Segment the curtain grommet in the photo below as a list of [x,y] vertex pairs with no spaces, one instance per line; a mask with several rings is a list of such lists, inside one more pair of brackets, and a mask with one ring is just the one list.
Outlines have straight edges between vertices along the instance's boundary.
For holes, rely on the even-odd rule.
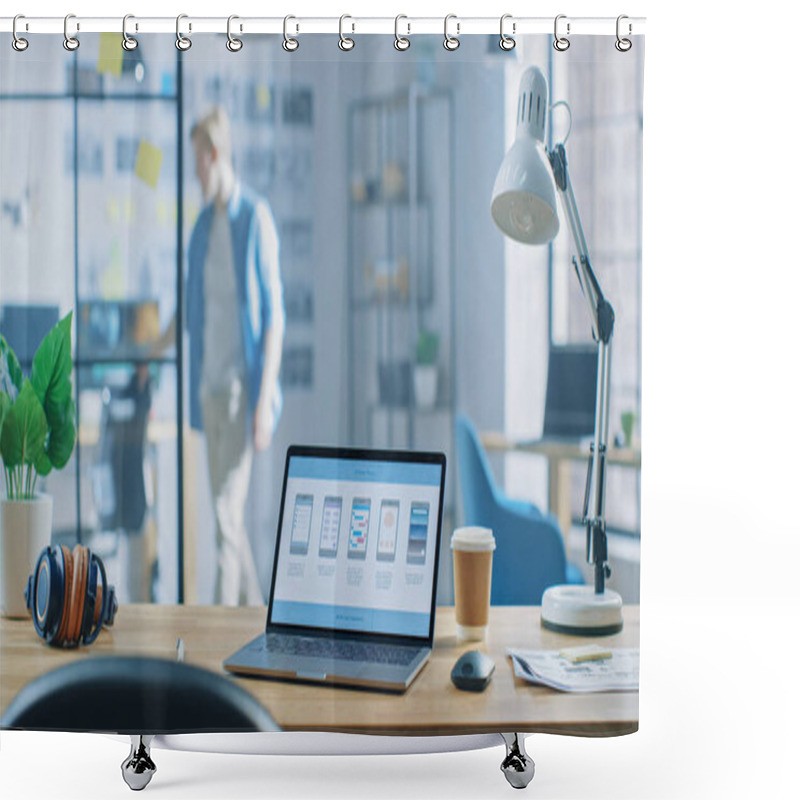
[[[76,51],[80,44],[79,40],[75,37],[69,35],[68,28],[69,20],[77,18],[75,14],[67,14],[64,19],[64,39],[63,46],[67,51],[72,52]],[[76,23],[76,31],[80,31],[79,23]]]
[[12,26],[12,46],[15,51],[19,52],[23,52],[28,48],[29,44],[28,40],[20,36],[17,31],[18,20],[25,19],[24,15],[19,14],[14,16]]
[[570,24],[567,20],[566,27],[566,36],[559,36],[559,21],[562,19],[567,19],[567,15],[560,14],[555,17],[554,26],[554,37],[553,48],[559,52],[564,52],[569,48],[570,42],[567,37],[570,32]]
[[236,15],[232,15],[228,17],[227,26],[227,39],[226,46],[229,51],[234,53],[241,51],[243,47],[243,43],[242,39],[233,36],[231,30],[231,25],[232,21],[240,18]]
[[[291,14],[284,17],[283,32],[283,37],[284,39],[282,45],[283,49],[288,52],[295,52],[299,47],[299,39],[289,36],[288,31],[288,26],[289,20],[293,20],[297,18]],[[295,29],[299,31],[299,26]]]
[[458,38],[458,33],[460,33],[460,24],[457,20],[456,27],[456,36],[450,36],[448,28],[450,19],[457,19],[456,14],[449,14],[445,17],[444,24],[444,36],[443,45],[445,49],[451,52],[457,50],[460,45],[460,41]]
[[[513,50],[516,45],[515,39],[505,33],[504,28],[505,20],[513,18],[511,14],[503,14],[500,20],[500,37],[499,46],[502,50],[507,52]],[[516,24],[512,22],[512,33],[516,34]]]
[[[616,26],[616,41],[614,45],[619,52],[628,52],[632,47],[632,40],[621,36],[621,21],[630,18],[626,15],[621,15],[617,17]],[[628,34],[632,34],[632,27],[629,21],[628,26]]]

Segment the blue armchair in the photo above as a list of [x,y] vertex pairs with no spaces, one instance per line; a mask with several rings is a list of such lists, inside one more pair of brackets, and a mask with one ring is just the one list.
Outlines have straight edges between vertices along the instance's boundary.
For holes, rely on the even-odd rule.
[[456,440],[465,524],[487,527],[493,530],[497,545],[493,558],[491,605],[540,605],[543,592],[549,586],[567,583],[578,584],[585,583],[577,567],[567,562],[563,539],[556,520],[551,514],[544,514],[533,504],[508,498],[495,484],[486,456],[472,422],[463,415],[458,415],[456,422]]

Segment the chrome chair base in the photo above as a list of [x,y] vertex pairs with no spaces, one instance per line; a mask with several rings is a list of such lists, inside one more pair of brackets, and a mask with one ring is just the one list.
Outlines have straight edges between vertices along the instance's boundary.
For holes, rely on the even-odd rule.
[[523,734],[514,733],[504,734],[502,736],[506,746],[506,756],[500,767],[508,782],[513,788],[522,789],[526,787],[534,777],[535,764],[525,751]]
[[145,788],[149,783],[157,769],[150,755],[150,745],[154,737],[150,735],[131,735],[131,749],[129,755],[121,765],[122,775],[127,785],[134,791],[139,791]]

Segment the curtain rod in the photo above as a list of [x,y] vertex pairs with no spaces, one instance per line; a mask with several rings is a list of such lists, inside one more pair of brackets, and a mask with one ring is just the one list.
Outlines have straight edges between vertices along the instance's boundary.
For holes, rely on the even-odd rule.
[[[339,17],[291,17],[288,29],[292,35],[305,33],[394,34],[397,26],[402,36],[418,34],[444,34],[445,20],[441,17],[401,17],[398,21],[393,17],[352,17],[347,14],[341,23]],[[617,35],[617,17],[574,17],[559,15],[559,35]],[[451,35],[500,34],[500,17],[460,17],[451,14],[447,27]],[[505,33],[511,36],[538,33],[554,34],[555,17],[520,17],[506,16],[503,26]],[[235,34],[284,34],[285,17],[236,17],[231,29]],[[84,33],[122,32],[122,17],[83,17],[75,15],[69,18],[69,35]],[[177,19],[172,17],[141,17],[129,16],[126,29],[129,35],[148,33],[176,33]],[[180,29],[182,34],[212,33],[227,34],[229,17],[202,17],[182,15]],[[17,20],[17,34],[64,33],[65,21],[63,17],[22,17]],[[624,36],[645,34],[645,17],[623,17],[621,30]],[[0,17],[0,32],[12,33],[14,17]]]

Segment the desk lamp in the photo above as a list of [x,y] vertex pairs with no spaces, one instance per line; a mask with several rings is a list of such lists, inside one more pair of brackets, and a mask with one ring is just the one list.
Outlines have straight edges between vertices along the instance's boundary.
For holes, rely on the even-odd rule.
[[[583,229],[568,173],[564,143],[547,150],[544,143],[548,98],[547,80],[540,69],[532,65],[523,74],[520,84],[515,142],[506,155],[498,172],[492,195],[491,214],[501,231],[515,241],[527,244],[547,244],[559,233],[559,219],[556,206],[556,192],[560,198],[578,255],[573,264],[591,315],[593,337],[598,345],[598,367],[594,434],[587,476],[582,520],[587,532],[587,562],[594,566],[594,587],[566,585],[550,587],[543,593],[541,619],[544,627],[561,632],[582,635],[603,635],[617,632],[622,629],[621,596],[605,587],[605,580],[611,575],[607,560],[604,500],[609,403],[610,354],[614,320],[613,309],[603,295],[591,266]],[[593,500],[591,517],[588,512],[590,496]]]

